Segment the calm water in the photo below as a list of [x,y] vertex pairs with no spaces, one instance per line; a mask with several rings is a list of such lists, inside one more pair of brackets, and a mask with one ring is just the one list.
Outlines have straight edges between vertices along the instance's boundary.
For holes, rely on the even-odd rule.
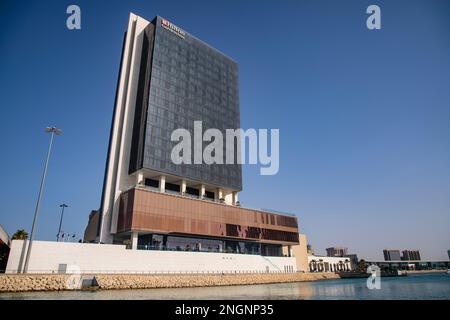
[[432,274],[409,275],[405,277],[382,278],[380,290],[369,290],[366,286],[366,279],[349,279],[327,280],[312,282],[290,283],[264,285],[188,288],[166,289],[118,290],[104,291],[50,292],[28,293],[0,293],[0,299],[111,299],[235,299],[450,299],[450,275],[443,273],[436,273]]

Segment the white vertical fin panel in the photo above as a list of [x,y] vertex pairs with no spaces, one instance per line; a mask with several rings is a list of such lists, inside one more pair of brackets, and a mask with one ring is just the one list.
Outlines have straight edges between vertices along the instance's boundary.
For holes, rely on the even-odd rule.
[[[130,99],[130,91],[135,92],[136,90],[138,75],[133,74],[140,71],[135,66],[141,58],[135,56],[136,50],[136,32],[142,33],[142,31],[149,22],[131,13],[130,12],[129,20],[125,42],[123,49],[123,56],[117,91],[117,96],[115,108],[114,121],[110,139],[110,146],[104,190],[104,196],[102,206],[102,213],[99,240],[105,243],[112,243],[113,237],[110,231],[116,232],[117,217],[113,217],[118,208],[117,200],[120,194],[120,190],[129,182],[128,170],[123,170],[124,166],[128,167],[128,163],[124,163],[129,157],[129,152],[131,139],[132,123],[130,129],[130,120],[133,116],[128,113],[134,114],[134,105],[129,104],[135,99]],[[142,37],[140,47],[142,46]]]
[[136,22],[134,36],[134,43],[131,54],[130,73],[129,71],[128,85],[125,103],[125,109],[122,130],[122,141],[119,154],[117,175],[118,179],[115,191],[113,208],[110,227],[110,232],[114,234],[117,230],[117,224],[119,209],[120,194],[136,184],[136,177],[128,175],[129,169],[130,155],[134,118],[140,70],[142,48],[145,28],[149,25],[148,21],[140,17],[136,16]]

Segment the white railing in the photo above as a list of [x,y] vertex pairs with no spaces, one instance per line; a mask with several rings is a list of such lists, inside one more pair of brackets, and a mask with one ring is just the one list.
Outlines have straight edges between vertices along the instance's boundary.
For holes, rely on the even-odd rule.
[[[198,275],[219,275],[242,274],[286,274],[297,273],[294,271],[289,271],[275,270],[277,271],[269,270],[223,270],[201,271],[178,271],[156,270],[147,270],[143,271],[135,270],[81,270],[80,272],[85,275],[92,274],[114,274],[157,275],[165,276],[176,275],[185,276]],[[70,272],[60,272],[56,270],[28,270],[27,274],[70,274]],[[6,275],[23,274],[17,270],[7,270]]]

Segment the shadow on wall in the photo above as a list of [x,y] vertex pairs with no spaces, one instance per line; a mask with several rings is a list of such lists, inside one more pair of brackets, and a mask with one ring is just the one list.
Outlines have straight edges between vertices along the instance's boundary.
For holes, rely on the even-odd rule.
[[4,273],[6,268],[7,263],[10,249],[9,248],[7,245],[2,242],[0,242],[0,273]]

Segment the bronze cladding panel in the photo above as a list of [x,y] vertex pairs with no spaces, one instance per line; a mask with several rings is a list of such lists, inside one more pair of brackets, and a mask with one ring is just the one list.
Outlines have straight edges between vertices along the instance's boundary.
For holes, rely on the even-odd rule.
[[297,218],[289,216],[270,213],[190,198],[156,192],[143,189],[132,189],[121,194],[119,212],[118,233],[132,231],[137,231],[199,235],[215,237],[228,237],[241,239],[256,240],[269,243],[278,243],[289,244],[298,243],[298,225]]

